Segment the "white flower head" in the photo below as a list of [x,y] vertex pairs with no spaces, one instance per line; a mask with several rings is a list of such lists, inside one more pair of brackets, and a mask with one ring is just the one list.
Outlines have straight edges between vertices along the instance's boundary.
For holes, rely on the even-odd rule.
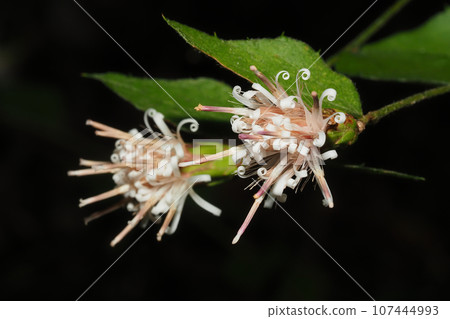
[[254,203],[244,222],[233,241],[235,244],[245,230],[259,206],[265,198],[264,206],[269,208],[273,206],[275,200],[282,202],[286,200],[285,188],[297,189],[301,183],[310,176],[316,181],[322,192],[324,198],[323,203],[331,209],[334,205],[332,195],[325,179],[323,167],[325,160],[337,158],[336,150],[330,150],[321,154],[321,147],[326,143],[326,131],[330,125],[340,124],[346,121],[345,113],[338,112],[325,116],[322,105],[325,98],[332,102],[336,97],[337,92],[331,88],[325,90],[319,98],[314,90],[311,94],[313,101],[313,106],[306,105],[302,99],[300,79],[308,80],[311,72],[307,69],[300,69],[296,76],[296,95],[288,95],[279,82],[280,75],[284,80],[289,79],[289,73],[285,71],[280,71],[272,82],[253,66],[249,67],[265,85],[268,90],[258,83],[254,83],[251,90],[243,92],[239,86],[235,86],[232,93],[235,99],[245,106],[244,108],[206,106],[200,105],[195,109],[202,111],[224,112],[234,114],[231,119],[232,130],[238,134],[243,144],[220,154],[213,155],[204,160],[216,159],[221,156],[231,155],[238,167],[237,174],[242,177],[253,177],[251,187],[260,186],[259,190],[254,194]]
[[[163,234],[173,234],[177,228],[185,201],[188,195],[200,206],[214,215],[220,215],[221,210],[202,199],[192,188],[196,183],[211,182],[211,176],[206,174],[194,175],[179,169],[179,162],[192,160],[192,155],[180,136],[180,128],[188,122],[192,131],[198,130],[198,123],[192,119],[186,119],[180,122],[175,133],[170,130],[164,121],[163,115],[155,110],[148,109],[144,118],[146,129],[140,132],[136,129],[126,132],[89,120],[85,123],[97,129],[96,135],[116,139],[115,147],[110,162],[104,161],[93,161],[81,159],[79,164],[90,168],[68,172],[69,176],[81,176],[107,173],[111,173],[116,187],[110,191],[85,199],[80,199],[80,207],[102,200],[119,195],[124,197],[120,202],[105,210],[95,213],[86,219],[86,223],[125,205],[128,211],[132,212],[134,216],[127,225],[111,242],[111,246],[115,246],[119,242],[138,224],[143,220],[145,225],[149,220],[156,221],[166,215],[163,223],[157,235],[157,239],[161,240]],[[152,119],[159,132],[155,132],[148,121],[148,117]]]

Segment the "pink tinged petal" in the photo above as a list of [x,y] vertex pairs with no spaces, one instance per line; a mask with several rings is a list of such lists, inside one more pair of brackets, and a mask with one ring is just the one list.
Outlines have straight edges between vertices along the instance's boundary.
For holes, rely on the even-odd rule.
[[115,173],[119,171],[120,169],[118,168],[102,169],[88,168],[90,169],[86,169],[74,170],[68,171],[68,176],[82,176],[100,174],[111,173]]
[[255,200],[247,216],[242,225],[238,231],[232,242],[232,244],[236,244],[239,240],[242,235],[245,231],[252,219],[259,206],[263,200],[265,196],[265,193],[264,195],[256,199]]
[[253,197],[256,199],[261,198],[259,197],[264,197],[264,196],[272,184],[273,182],[272,173],[271,176],[267,179],[266,180],[262,186],[259,190]]
[[106,165],[111,163],[104,161],[96,161],[92,160],[80,159],[79,164],[80,166],[84,166],[91,167],[93,166]]
[[316,174],[316,179],[318,183],[324,197],[324,206],[329,206],[327,207],[332,208],[334,207],[333,198],[331,192],[325,179],[324,175],[321,175],[317,176]]
[[311,120],[312,118],[312,123],[310,124],[314,130],[319,130],[321,127],[322,122],[323,118],[321,104],[319,101],[317,92],[314,91],[310,93],[313,99],[313,106],[311,110],[312,115]]
[[106,192],[86,199],[80,199],[80,202],[79,207],[82,207],[98,201],[102,200],[119,195],[123,194],[129,191],[130,189],[130,185],[126,184]]
[[174,202],[176,203],[173,203],[171,207],[170,207],[166,217],[164,220],[163,224],[157,234],[157,240],[160,241],[162,240],[162,236],[163,236],[165,232],[173,218],[177,210],[178,201]]
[[165,234],[172,235],[176,230],[178,226],[185,201],[187,197],[187,194],[186,194],[181,198],[180,198],[179,202],[177,205],[177,209],[175,213],[174,217],[172,221],[165,231]]
[[101,131],[96,131],[95,134],[99,136],[109,137],[117,139],[123,139],[127,140],[132,137],[131,135],[122,131],[97,122],[91,120],[87,120],[85,124],[91,126]]
[[207,111],[211,112],[228,113],[243,116],[250,116],[254,111],[250,110],[246,108],[240,108],[226,107],[210,106],[206,106],[199,104],[195,109],[195,110],[200,111]]
[[[255,133],[259,135],[270,136],[278,136],[281,135],[277,132],[274,132],[266,130],[262,130],[264,131],[259,131]],[[268,125],[266,125],[270,127],[268,128],[272,128],[269,125],[272,125],[270,124]]]
[[201,158],[191,161],[183,162],[179,163],[179,167],[185,167],[195,165],[199,165],[206,162],[211,161],[217,160],[231,155],[235,153],[238,149],[237,147],[233,147],[229,149],[212,155],[202,156]]
[[[277,94],[278,93],[277,89],[269,79],[262,73],[258,70],[257,70],[256,66],[252,65],[251,67],[250,65],[250,70],[254,72],[257,77],[266,85],[273,94]],[[275,102],[274,104],[276,104]]]
[[122,200],[106,209],[99,211],[96,212],[92,214],[85,218],[84,219],[85,225],[86,225],[90,222],[101,217],[114,211],[120,208],[129,202],[131,200],[128,198],[127,198],[122,199]]
[[151,207],[155,204],[156,200],[154,199],[149,199],[144,205],[135,216],[132,220],[128,222],[128,224],[110,243],[111,247],[113,247],[123,239],[136,225],[140,222]]
[[259,135],[247,134],[240,134],[239,133],[238,138],[242,140],[246,139],[255,140],[259,140],[263,139],[263,136]]
[[253,196],[256,200],[257,199],[264,196],[272,185],[278,178],[286,166],[286,153],[282,153],[280,157],[280,161],[278,163],[274,168],[269,177],[264,183],[261,187],[259,191]]

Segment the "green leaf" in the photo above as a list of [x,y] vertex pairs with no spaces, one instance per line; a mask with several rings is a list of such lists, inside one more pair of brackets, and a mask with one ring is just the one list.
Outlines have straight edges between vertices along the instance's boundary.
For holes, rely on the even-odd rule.
[[398,33],[350,52],[343,52],[336,57],[335,67],[339,71],[349,75],[372,79],[434,83],[450,83],[450,7],[430,19],[426,23],[416,29]]
[[[172,20],[166,19],[167,23],[181,35],[188,43],[216,60],[222,65],[244,78],[252,82],[258,82],[258,77],[248,68],[253,64],[268,77],[274,78],[277,73],[282,70],[288,71],[292,77],[283,84],[286,90],[292,83],[298,70],[302,68],[311,68],[311,77],[305,83],[309,91],[317,91],[319,94],[328,88],[334,88],[338,93],[336,100],[332,102],[324,100],[324,108],[331,108],[348,113],[357,117],[362,116],[361,105],[358,93],[350,79],[331,70],[315,51],[308,45],[298,40],[284,36],[272,39],[224,40],[197,30]],[[311,105],[312,101],[310,96],[306,94],[302,98]],[[289,94],[295,94],[295,84],[289,90]]]
[[231,92],[232,88],[224,83],[213,79],[205,78],[171,80],[161,79],[139,78],[116,73],[104,73],[102,74],[85,74],[86,77],[92,78],[100,81],[117,94],[140,110],[146,110],[149,108],[153,108],[164,114],[165,118],[175,122],[177,122],[190,116],[201,122],[202,121],[229,122],[229,114],[206,112],[198,112],[193,109],[200,103],[208,105],[233,106],[228,100],[232,100]]

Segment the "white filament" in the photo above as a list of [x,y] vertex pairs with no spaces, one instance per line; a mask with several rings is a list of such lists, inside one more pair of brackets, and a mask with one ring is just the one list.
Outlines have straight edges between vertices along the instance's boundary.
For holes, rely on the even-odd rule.
[[318,136],[319,137],[313,140],[313,145],[317,146],[318,147],[322,147],[325,143],[326,139],[326,135],[323,131],[319,131]]
[[[165,122],[164,123],[164,118],[163,114],[160,113],[153,109],[149,109],[146,111],[146,115],[152,118],[156,125],[163,135],[172,137],[173,135],[169,128],[167,126]],[[149,122],[145,123],[148,124],[148,123]]]
[[267,169],[263,167],[260,167],[257,171],[257,175],[262,179],[266,179],[269,177],[265,176],[267,173]]
[[275,80],[278,84],[278,79],[280,75],[281,75],[284,80],[288,80],[290,77],[290,75],[288,71],[283,70],[279,72],[278,72],[276,76]]
[[324,91],[323,92],[319,100],[319,105],[322,106],[322,105],[323,100],[326,96],[329,101],[334,101],[337,95],[337,93],[335,89],[329,88]]
[[305,68],[303,68],[299,70],[296,76],[296,80],[298,81],[299,77],[300,72],[301,74],[302,79],[306,81],[307,80],[309,79],[311,74],[309,69]]
[[237,169],[237,174],[241,177],[243,177],[244,176],[246,171],[245,167],[241,165],[241,167],[240,165]]
[[276,105],[278,101],[277,100],[271,93],[264,88],[258,83],[253,83],[252,88],[259,91],[261,93],[275,105]]
[[254,103],[244,96],[241,95],[241,87],[239,86],[235,86],[232,91],[232,94],[235,99],[246,106],[250,107],[251,108],[255,108],[255,103]]
[[201,197],[191,188],[189,191],[189,194],[196,204],[212,214],[216,216],[220,216],[221,212],[221,209],[211,204]]
[[335,117],[334,118],[335,122],[339,124],[343,124],[346,120],[346,115],[342,112],[337,112]]
[[329,159],[334,159],[338,157],[338,155],[336,151],[334,150],[330,150],[321,154],[323,160],[325,161]]
[[293,108],[295,107],[295,102],[293,100],[297,98],[298,99],[296,96],[290,96],[286,98],[285,98],[280,101],[280,106],[282,109]]
[[179,140],[183,142],[180,132],[183,125],[184,125],[187,123],[191,123],[190,127],[190,131],[192,132],[196,132],[197,131],[199,127],[199,123],[194,119],[190,119],[183,119],[182,122],[181,120],[177,126],[176,133]]

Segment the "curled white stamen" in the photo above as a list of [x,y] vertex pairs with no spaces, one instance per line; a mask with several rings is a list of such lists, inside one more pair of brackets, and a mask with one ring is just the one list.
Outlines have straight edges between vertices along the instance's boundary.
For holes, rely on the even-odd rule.
[[301,72],[301,76],[304,81],[305,79],[305,81],[309,79],[311,74],[309,69],[305,68],[303,68],[299,70],[296,76],[296,79],[298,82],[300,75]]
[[318,147],[322,147],[325,143],[326,139],[326,135],[323,131],[319,131],[318,134],[318,138],[314,139],[312,144]]
[[[146,115],[152,118],[158,128],[161,132],[162,133],[167,136],[173,136],[172,132],[170,130],[164,121],[164,115],[160,113],[153,109],[148,109],[145,114]],[[152,132],[146,117],[144,117],[144,122]]]
[[282,196],[283,192],[287,185],[288,180],[290,179],[289,172],[286,172],[278,178],[278,179],[273,186],[271,190],[271,194],[277,197],[280,196]]
[[244,122],[239,118],[240,119],[235,119],[232,124],[232,128],[233,132],[238,133],[247,133],[251,132],[251,128],[249,129],[247,128],[247,124]]
[[[242,163],[244,165],[249,165],[252,160],[252,156],[251,158],[250,154],[249,154],[243,158]],[[254,156],[258,156],[260,154],[255,153],[257,154],[253,154]]]
[[286,98],[285,98],[280,101],[280,107],[283,109],[290,108],[294,108],[295,106],[295,102],[292,100],[297,99],[297,100],[299,99],[295,96],[290,96]]
[[267,169],[263,167],[260,167],[257,171],[257,175],[262,179],[266,179],[269,177],[264,175],[268,174],[267,173]]
[[115,153],[111,155],[111,159],[110,157],[112,163],[119,163],[120,161],[119,155]]
[[268,91],[264,88],[258,83],[253,83],[252,88],[259,91],[261,93],[275,105],[277,104],[277,99]]
[[122,140],[117,140],[115,143],[115,147],[117,150],[121,150],[123,147],[123,143],[126,141]]
[[231,153],[231,157],[234,163],[236,163],[240,160],[246,156],[247,152],[243,147],[239,146],[231,149],[229,150],[233,150],[229,153]]
[[299,180],[291,178],[287,181],[286,186],[292,189],[294,189],[298,184],[298,182]]
[[235,99],[241,103],[249,107],[254,108],[255,108],[255,103],[253,103],[250,99],[245,96],[243,96],[241,95],[241,91],[242,91],[240,86],[235,86],[232,91],[232,94]]
[[259,108],[257,109],[253,111],[252,110],[249,116],[252,119],[259,119],[259,118],[261,114],[261,110]]
[[288,148],[288,152],[291,154],[293,154],[296,150],[298,146],[296,143],[290,143]]
[[236,120],[240,118],[241,117],[237,115],[233,115],[230,119],[230,124],[232,125],[234,122]]
[[275,125],[269,123],[269,124],[266,125],[265,130],[269,131],[274,132],[277,130],[276,126],[273,126]]
[[337,124],[341,124],[345,123],[346,119],[346,114],[342,112],[338,112],[334,113],[330,116],[325,119],[324,122],[324,127],[325,127],[330,119],[334,117],[334,119]]
[[[154,132],[153,131],[148,121],[148,119],[149,117],[154,118],[152,117],[156,114],[156,110],[152,109],[147,109],[145,113],[144,114],[144,122],[147,128],[152,132]],[[133,133],[132,135],[134,135]]]
[[278,151],[281,150],[281,139],[275,139],[273,142],[272,146],[274,150]]
[[325,161],[329,159],[334,159],[338,157],[338,155],[336,151],[334,150],[330,150],[321,154],[322,159]]
[[335,122],[339,124],[343,124],[346,120],[346,115],[342,112],[337,112],[334,118]]
[[278,72],[276,76],[275,80],[278,84],[278,79],[280,75],[281,75],[284,80],[288,80],[290,77],[290,75],[288,71],[283,70],[279,72]]
[[299,179],[307,177],[308,173],[308,171],[304,169],[297,171],[295,171],[295,174]]
[[241,167],[240,165],[237,169],[237,172],[238,176],[242,177],[244,176],[246,171],[245,167],[241,165]]
[[310,149],[307,147],[303,145],[301,145],[298,147],[298,151],[301,155],[305,156],[308,155]]
[[329,101],[334,101],[337,95],[337,93],[335,89],[329,88],[324,91],[323,92],[319,100],[319,104],[321,107],[324,98],[325,98],[326,96]]
[[248,99],[254,98],[252,97],[255,96],[256,92],[257,93],[259,92],[254,90],[250,90],[245,92],[241,95],[245,98]]
[[178,138],[181,140],[182,140],[180,133],[182,126],[186,124],[187,123],[191,123],[190,128],[191,132],[195,132],[197,131],[199,127],[199,123],[194,119],[185,119],[181,121],[180,121],[178,125],[176,130]]
[[267,149],[271,146],[265,141],[261,143],[261,147],[266,150]]

